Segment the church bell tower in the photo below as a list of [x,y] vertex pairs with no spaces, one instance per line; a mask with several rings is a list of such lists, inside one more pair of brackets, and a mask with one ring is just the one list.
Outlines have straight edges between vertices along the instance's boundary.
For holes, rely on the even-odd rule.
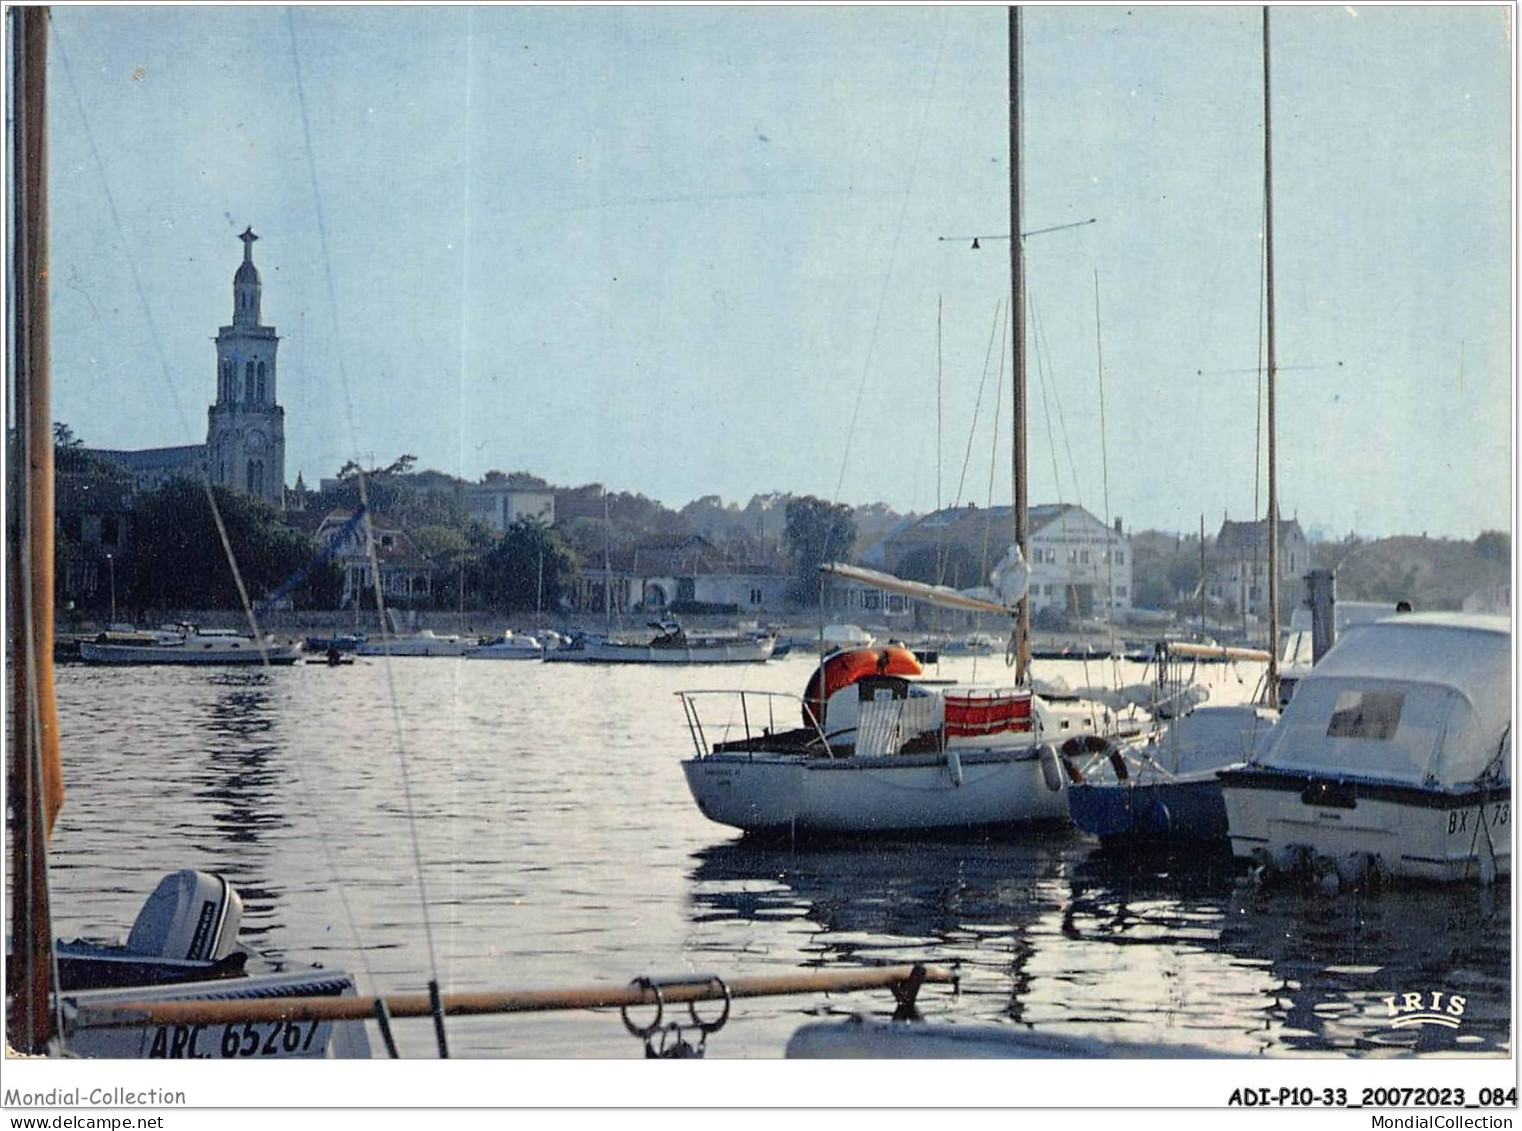
[[212,483],[261,498],[277,507],[284,506],[284,411],[276,399],[276,355],[278,340],[274,328],[260,324],[262,283],[251,253],[257,235],[248,227],[239,237],[244,245],[243,260],[233,277],[234,304],[232,324],[220,327],[217,337],[217,399],[208,411],[208,470]]

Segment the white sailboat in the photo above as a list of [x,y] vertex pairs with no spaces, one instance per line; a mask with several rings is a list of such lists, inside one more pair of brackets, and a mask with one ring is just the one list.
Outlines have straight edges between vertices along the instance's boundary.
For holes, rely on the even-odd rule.
[[[837,562],[823,567],[827,572],[951,608],[1013,616],[1015,624],[1007,656],[1016,667],[1011,685],[1000,689],[951,687],[914,682],[919,666],[907,652],[891,647],[843,652],[823,661],[801,704],[802,726],[779,731],[773,722],[779,710],[788,718],[800,707],[779,696],[739,692],[687,692],[681,695],[696,753],[681,764],[690,790],[701,811],[710,819],[749,832],[832,833],[956,833],[976,828],[1068,818],[1055,746],[1116,732],[1118,717],[1102,703],[1053,700],[1033,692],[1030,678],[1029,533],[1026,462],[1024,263],[1019,149],[1018,10],[1011,8],[1010,161],[1011,267],[1014,370],[1013,484],[1016,541],[983,590],[966,592],[911,581]],[[713,717],[727,720],[722,736],[714,740]],[[719,711],[704,710],[721,695]]]

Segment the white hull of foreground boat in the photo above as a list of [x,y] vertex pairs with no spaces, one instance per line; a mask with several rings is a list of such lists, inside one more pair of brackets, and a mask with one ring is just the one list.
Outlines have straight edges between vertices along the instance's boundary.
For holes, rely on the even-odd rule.
[[[1511,795],[1509,786],[1453,791],[1277,773],[1250,767],[1223,774],[1223,790],[1234,855],[1315,869],[1317,857],[1342,873],[1367,869],[1374,860],[1381,875],[1422,881],[1455,882],[1511,875]],[[1352,881],[1362,877],[1350,874],[1341,877]]]
[[313,971],[234,978],[146,988],[134,987],[66,993],[63,1000],[67,1052],[73,1057],[113,1059],[367,1059],[371,1053],[363,1022],[266,1021],[216,1025],[185,1024],[91,1025],[78,1023],[81,1018],[125,1003],[199,1001],[254,1001],[274,998],[353,997],[356,989],[351,976],[339,972]]
[[732,642],[699,644],[684,646],[656,646],[619,643],[607,641],[587,641],[582,644],[544,653],[546,662],[670,664],[701,665],[706,664],[763,663],[771,657],[776,642],[771,637],[758,640],[738,639]]
[[101,643],[86,641],[80,644],[80,658],[89,663],[120,665],[138,664],[179,665],[256,665],[264,663],[275,665],[295,664],[301,657],[301,645],[268,643],[262,647],[251,638],[203,637],[191,636],[182,643],[162,645],[136,645]]
[[868,833],[907,831],[954,831],[990,826],[1067,819],[1066,803],[1062,793],[1048,788],[1037,749],[1031,747],[1007,750],[970,749],[958,751],[831,758],[806,755],[719,753],[683,761],[683,771],[697,805],[709,819],[749,832]]
[[788,1059],[1084,1059],[1218,1058],[1226,1055],[1201,1046],[1118,1042],[1091,1036],[1043,1032],[1012,1026],[940,1024],[921,1021],[875,1021],[858,1015],[841,1022],[815,1022],[800,1027],[788,1041],[783,1055]]

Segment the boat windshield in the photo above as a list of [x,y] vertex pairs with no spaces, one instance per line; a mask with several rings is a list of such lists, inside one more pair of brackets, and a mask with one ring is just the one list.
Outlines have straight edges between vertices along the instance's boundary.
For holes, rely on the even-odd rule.
[[1420,783],[1437,773],[1443,747],[1471,729],[1473,709],[1456,690],[1439,684],[1350,678],[1303,680],[1264,761],[1277,768],[1345,774],[1365,778]]

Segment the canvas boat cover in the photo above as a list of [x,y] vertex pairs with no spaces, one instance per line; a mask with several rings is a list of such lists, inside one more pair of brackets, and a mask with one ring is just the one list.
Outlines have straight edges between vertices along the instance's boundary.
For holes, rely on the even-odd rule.
[[1447,789],[1472,782],[1496,762],[1498,752],[1505,749],[1500,768],[1504,780],[1510,780],[1510,624],[1507,618],[1456,614],[1412,614],[1352,628],[1300,683],[1260,763],[1268,768]]

